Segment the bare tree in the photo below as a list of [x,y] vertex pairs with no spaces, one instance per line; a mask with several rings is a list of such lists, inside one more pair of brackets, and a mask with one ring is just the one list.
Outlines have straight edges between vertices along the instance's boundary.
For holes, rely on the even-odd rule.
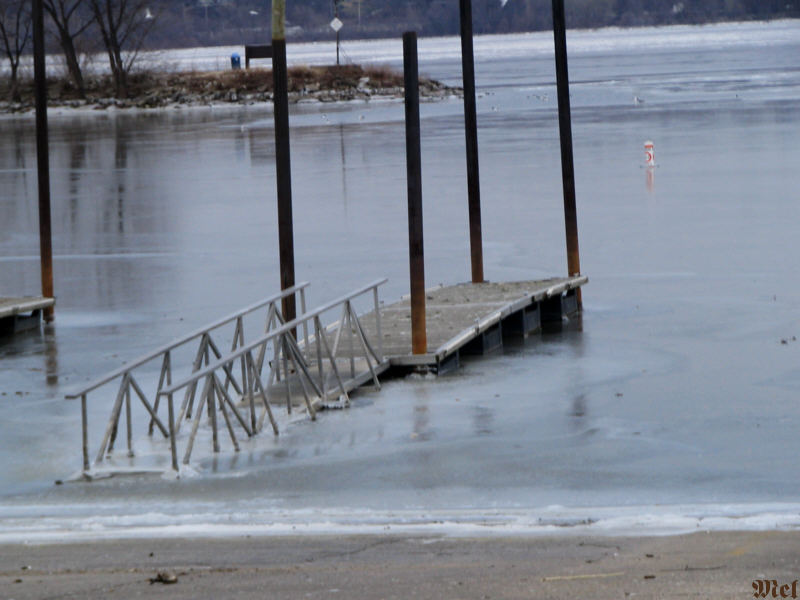
[[0,38],[2,38],[3,48],[10,64],[10,97],[12,101],[17,102],[21,101],[18,79],[18,73],[21,56],[31,37],[32,19],[27,8],[28,2],[24,0],[0,0]]
[[106,49],[112,74],[114,79],[117,97],[123,98],[128,96],[128,75],[148,34],[157,20],[147,6],[149,0],[89,0],[95,22],[100,30],[103,43]]
[[93,13],[89,10],[89,0],[43,0],[43,5],[50,17],[55,28],[58,40],[63,52],[70,77],[82,97],[85,91],[83,77],[76,50],[75,41],[81,35],[91,26],[94,21]]

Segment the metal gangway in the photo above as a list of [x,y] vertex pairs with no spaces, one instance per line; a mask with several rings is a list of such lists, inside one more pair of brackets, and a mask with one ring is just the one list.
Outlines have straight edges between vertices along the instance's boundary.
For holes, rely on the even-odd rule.
[[[124,414],[128,457],[134,457],[133,436],[135,416],[140,417],[149,437],[157,430],[168,442],[172,470],[179,473],[178,448],[183,445],[182,462],[188,466],[204,413],[210,425],[213,453],[220,452],[220,414],[235,451],[240,450],[237,428],[249,439],[262,431],[268,418],[273,435],[279,434],[275,405],[285,403],[287,415],[292,415],[293,405],[301,406],[310,419],[315,420],[317,408],[333,402],[340,406],[349,406],[349,392],[371,380],[379,389],[379,375],[390,366],[383,354],[381,336],[381,316],[378,287],[388,280],[375,281],[310,311],[306,310],[306,281],[262,300],[145,355],[66,395],[68,399],[81,399],[83,477],[91,479],[106,458],[111,458]],[[119,381],[104,432],[92,467],[89,444],[88,395],[108,388]],[[290,296],[299,301],[301,315],[287,322],[280,307]],[[372,300],[369,327],[364,327],[353,303],[367,301]],[[174,357],[182,350],[185,355],[189,349],[194,359],[187,365],[176,365]],[[248,322],[254,319],[262,324],[255,337],[245,335]],[[337,312],[339,319],[326,326],[322,322],[323,314]],[[223,351],[216,340],[225,337],[232,339],[230,348]],[[139,400],[145,412],[136,416],[131,408]],[[182,431],[182,425],[191,420],[190,432]],[[152,368],[160,364],[157,378]]]

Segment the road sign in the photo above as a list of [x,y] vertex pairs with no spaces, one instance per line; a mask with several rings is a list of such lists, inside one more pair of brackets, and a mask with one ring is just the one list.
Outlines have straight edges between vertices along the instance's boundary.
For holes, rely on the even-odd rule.
[[343,26],[343,22],[337,18],[334,18],[330,23],[330,27],[336,32],[338,33],[339,31]]

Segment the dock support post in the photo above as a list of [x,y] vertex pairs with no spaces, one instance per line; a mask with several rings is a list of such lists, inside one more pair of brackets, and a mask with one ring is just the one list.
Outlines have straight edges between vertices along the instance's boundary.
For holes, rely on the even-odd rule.
[[478,146],[474,64],[471,0],[460,0],[460,26],[462,61],[462,72],[464,95],[464,108],[467,170],[471,265],[472,283],[484,282],[483,262],[480,193]]
[[[292,201],[288,101],[288,83],[285,32],[285,0],[272,0],[272,35],[273,91],[278,217],[280,270],[281,289],[287,289],[295,284]],[[282,298],[282,307],[283,317],[286,322],[293,320],[296,315],[295,294]]]
[[[552,0],[554,41],[557,85],[562,171],[568,268],[569,276],[580,275],[580,265],[576,205],[576,201],[570,104],[564,0]],[[582,305],[580,287],[577,292],[578,309]]]
[[[38,180],[40,250],[42,296],[49,298],[54,297],[51,227],[48,133],[47,110],[47,94],[46,81],[43,0],[32,0],[32,16],[34,55],[36,134]],[[54,306],[44,308],[43,314],[46,323],[54,321]]]
[[417,40],[416,32],[405,32],[403,36],[405,99],[406,156],[407,168],[410,282],[411,325],[412,329],[412,354],[425,354],[427,350],[425,300],[423,228],[420,136]]

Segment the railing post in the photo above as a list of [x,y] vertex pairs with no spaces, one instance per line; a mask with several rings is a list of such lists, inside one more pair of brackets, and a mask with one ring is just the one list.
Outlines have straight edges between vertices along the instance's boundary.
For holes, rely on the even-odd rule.
[[344,304],[347,317],[347,330],[348,350],[350,362],[350,372],[351,378],[355,378],[355,358],[354,337],[355,333],[352,320],[352,307],[350,302],[348,299]]
[[212,427],[212,437],[213,453],[220,453],[220,447],[218,437],[217,410],[216,397],[216,377],[213,371],[208,375],[209,379],[207,405]]
[[314,332],[316,350],[316,354],[320,384],[320,388],[323,393],[323,402],[327,401],[327,394],[324,373],[322,354],[322,347],[323,341],[320,336],[324,335],[319,317],[315,316],[313,320],[314,322]]
[[[157,386],[153,409],[153,411],[157,414],[160,404],[160,391],[163,387],[165,380],[169,386],[171,384],[170,353],[168,349],[163,356],[161,370]],[[151,417],[148,428],[148,435],[152,435],[154,427],[154,418]]]
[[242,354],[243,368],[245,372],[245,377],[244,381],[248,396],[248,400],[250,415],[250,422],[253,435],[255,435],[257,422],[255,410],[255,386],[253,380],[253,375],[250,370],[248,360],[252,363],[252,351],[250,351],[243,355]]
[[168,411],[170,444],[172,468],[176,473],[180,471],[179,470],[177,455],[176,438],[174,416],[174,405],[172,392],[168,396]]
[[384,359],[383,348],[381,325],[380,306],[378,292],[378,286],[376,285],[373,289],[374,311],[375,312],[377,344],[381,362]]
[[403,36],[404,60],[406,153],[407,171],[409,243],[412,344],[412,354],[425,354],[427,350],[425,302],[422,194],[419,104],[417,43],[416,32],[405,32]]
[[[309,344],[309,340],[308,323],[307,319],[303,319],[304,345],[304,354],[308,360]],[[305,315],[307,309],[304,289],[301,288],[300,293],[301,314]]]
[[[240,358],[240,362],[242,382],[242,401],[245,401],[245,395],[249,390],[248,386],[247,373],[244,354]],[[237,339],[235,332],[234,336],[234,346],[235,348],[238,342],[239,347],[245,346],[243,316],[239,316],[237,320],[237,329],[239,334]],[[226,379],[225,389],[227,390],[228,383]]]
[[128,384],[129,372],[124,375],[112,409],[112,414],[105,431],[99,450],[95,459],[95,463],[102,462],[105,454],[108,450],[110,452],[113,445],[121,412],[122,404],[124,402],[125,390]]
[[131,396],[131,392],[130,379],[126,390],[125,399],[126,421],[127,446],[128,448],[128,457],[133,457],[134,455],[132,443],[132,427]]
[[82,446],[83,468],[83,472],[88,472],[90,468],[89,458],[88,437],[88,426],[87,403],[87,396],[85,393],[81,395],[81,408],[82,430]]
[[484,281],[483,264],[480,193],[478,147],[475,86],[473,38],[471,0],[460,0],[460,27],[462,58],[462,69],[466,148],[470,242],[472,283],[480,283]]
[[285,334],[280,336],[281,348],[281,357],[285,379],[287,408],[287,414],[292,414],[292,402],[290,381],[291,382],[288,364],[288,346],[285,340]]
[[[578,237],[572,134],[566,35],[564,0],[552,0],[554,41],[557,84],[562,171],[568,271],[569,276],[580,275],[580,263]],[[581,287],[576,292],[578,307],[582,306]]]

